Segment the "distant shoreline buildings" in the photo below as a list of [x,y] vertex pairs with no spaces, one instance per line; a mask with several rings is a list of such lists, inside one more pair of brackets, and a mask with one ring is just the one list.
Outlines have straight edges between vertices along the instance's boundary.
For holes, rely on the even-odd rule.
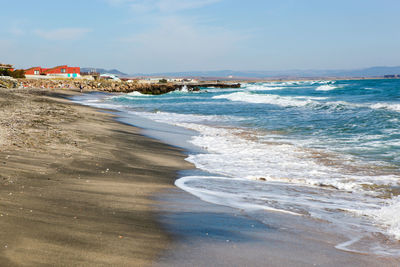
[[[170,74],[165,74],[160,77],[154,76],[129,76],[116,70],[112,70],[108,73],[103,69],[97,72],[96,69],[83,68],[79,67],[71,67],[67,65],[62,65],[50,68],[44,68],[40,66],[24,69],[16,70],[12,64],[6,64],[0,63],[0,76],[11,76],[15,78],[22,78],[24,77],[34,79],[70,78],[93,80],[106,79],[104,80],[123,81],[136,82],[153,84],[154,83],[171,83],[186,84],[197,83],[201,80],[231,80],[235,78],[237,80],[254,80],[254,81],[263,79],[268,80],[294,80],[299,79],[303,80],[308,79],[354,79],[358,78],[363,79],[400,79],[400,74],[389,74],[383,75],[382,70],[379,75],[355,76],[318,76],[314,77],[302,76],[287,76],[282,77],[274,76],[262,78],[240,77],[236,77],[232,75],[224,76],[192,76],[182,77],[178,75]],[[115,71],[121,73],[122,77],[117,74],[111,71]],[[389,71],[385,73],[396,73],[393,71]]]
[[52,76],[64,78],[76,78],[81,77],[81,74],[80,67],[70,67],[67,65],[60,65],[62,66],[58,66],[51,68],[34,67],[24,70],[25,71],[25,75],[28,77],[35,76],[33,77],[42,76]]

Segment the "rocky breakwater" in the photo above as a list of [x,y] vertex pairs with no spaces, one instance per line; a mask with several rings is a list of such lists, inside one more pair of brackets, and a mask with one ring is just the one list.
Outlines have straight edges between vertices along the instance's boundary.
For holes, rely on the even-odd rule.
[[96,91],[122,93],[128,93],[136,91],[145,94],[158,95],[181,90],[194,91],[198,91],[202,88],[208,87],[221,88],[239,88],[241,84],[219,83],[203,83],[193,84],[171,83],[143,83],[136,81],[131,82],[103,80],[88,80],[66,79],[22,79],[4,78],[0,78],[0,87],[7,88],[25,88],[48,89],[69,89],[82,90],[83,92],[92,91]]
[[203,83],[195,84],[190,84],[186,86],[189,88],[200,88],[198,87],[209,88],[211,87],[216,88],[240,88],[242,84],[238,83],[231,83],[213,82],[201,82]]
[[[54,88],[63,89],[72,89],[81,90],[85,92],[90,91],[117,92],[123,93],[127,93],[136,91],[145,94],[150,94],[155,95],[164,94],[173,91],[182,89],[184,85],[175,84],[171,83],[159,84],[153,84],[133,82],[115,81],[104,80],[96,81],[85,80],[49,79],[20,79],[19,81],[20,87],[25,88],[45,88],[50,89]],[[194,91],[199,89],[193,88],[189,90]]]
[[0,88],[17,88],[19,84],[17,79],[11,78],[13,77],[4,76],[0,76]]
[[[158,95],[168,93],[173,91],[182,90],[184,86],[182,85],[171,83],[161,84],[131,83],[123,83],[123,82],[117,84],[113,83],[108,87],[102,88],[102,91],[113,92],[118,92],[127,93],[136,91],[145,94]],[[190,91],[197,91],[200,89],[196,88],[191,88]]]

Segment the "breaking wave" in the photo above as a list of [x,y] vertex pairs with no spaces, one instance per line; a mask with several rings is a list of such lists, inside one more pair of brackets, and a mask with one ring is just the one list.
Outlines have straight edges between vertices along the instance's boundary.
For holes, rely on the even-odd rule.
[[327,85],[322,85],[316,88],[315,90],[318,91],[329,91],[339,88],[337,87],[332,85],[326,84]]

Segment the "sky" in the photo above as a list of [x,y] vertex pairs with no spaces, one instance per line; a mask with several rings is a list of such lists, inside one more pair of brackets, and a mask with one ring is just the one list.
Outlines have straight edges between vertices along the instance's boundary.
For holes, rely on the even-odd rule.
[[64,1],[44,0],[0,0],[1,23],[0,28],[0,62],[12,64],[19,68],[38,66],[48,67],[65,64],[82,67],[115,68],[130,74],[138,73],[227,70],[351,69],[375,66],[400,66],[400,15],[400,1],[396,0],[194,0],[75,0]]

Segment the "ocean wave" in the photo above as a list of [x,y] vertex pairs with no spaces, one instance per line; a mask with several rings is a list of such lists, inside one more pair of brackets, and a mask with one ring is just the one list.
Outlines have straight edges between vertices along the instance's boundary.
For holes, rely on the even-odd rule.
[[312,84],[334,84],[337,82],[333,80],[322,80],[320,81],[316,81]]
[[[347,172],[345,166],[331,164],[331,159],[322,160],[316,157],[317,151],[313,152],[290,143],[262,142],[257,133],[242,129],[221,128],[191,123],[181,123],[178,125],[196,131],[200,134],[193,137],[191,143],[203,149],[208,153],[192,154],[186,159],[198,168],[222,177],[193,177],[179,181],[177,186],[207,201],[217,204],[230,206],[242,209],[262,209],[308,216],[333,222],[338,221],[336,211],[345,212],[340,216],[347,216],[351,214],[361,220],[365,220],[361,215],[369,215],[376,223],[376,227],[371,219],[364,221],[363,226],[368,227],[366,231],[388,233],[400,240],[400,217],[392,218],[394,214],[400,214],[400,201],[395,200],[393,204],[382,207],[382,199],[378,197],[382,192],[376,191],[374,187],[396,186],[399,176],[370,171],[366,172]],[[357,167],[357,161],[352,160],[351,170]],[[339,219],[340,223],[344,223],[345,219]],[[349,227],[353,223],[350,218]],[[364,169],[361,164],[358,169]]]
[[400,104],[384,103],[376,103],[369,106],[373,109],[383,109],[390,110],[398,112],[400,112]]
[[303,81],[290,81],[274,82],[254,83],[244,83],[241,85],[245,88],[251,88],[254,90],[268,90],[268,88],[274,88],[273,90],[292,88],[296,87],[297,86],[303,86],[318,85],[335,84],[336,82],[337,81],[327,80],[321,80],[317,81],[309,80],[305,80]]
[[134,92],[131,92],[125,95],[132,96],[150,96],[152,95],[144,94],[143,94],[137,91],[132,91]]
[[248,85],[244,86],[245,89],[253,91],[268,91],[279,90],[287,88],[288,87],[278,86],[277,86],[273,84],[246,84]]
[[214,96],[213,99],[226,99],[232,101],[237,101],[258,104],[268,104],[277,105],[283,107],[303,107],[315,102],[313,100],[305,98],[301,100],[299,98],[291,97],[286,97],[268,94],[254,94],[246,92],[237,92],[236,93]]
[[387,232],[394,237],[400,241],[400,195],[388,201],[382,208],[378,209],[374,209],[365,211],[364,214],[371,217],[375,219],[375,220],[379,225],[384,224],[387,228]]
[[229,116],[209,115],[185,114],[159,111],[153,112],[131,111],[127,112],[133,114],[143,117],[159,122],[165,123],[173,125],[180,126],[184,123],[213,123],[217,122],[238,121],[245,119],[241,117]]
[[316,88],[315,90],[318,91],[330,91],[338,88],[338,87],[328,84],[324,84],[326,85],[322,85]]
[[[175,181],[175,185],[183,190],[196,196],[204,201],[220,205],[228,206],[240,209],[251,210],[261,210],[285,213],[287,214],[300,216],[304,214],[304,210],[298,212],[285,209],[273,204],[261,203],[254,198],[254,192],[251,187],[255,184],[250,184],[246,181],[241,179],[228,178],[208,176],[186,176],[188,177],[183,177]],[[237,192],[226,190],[228,188],[221,188],[218,183],[228,184],[233,182],[242,185],[242,192],[238,194]],[[214,189],[216,188],[221,189],[217,191]],[[247,191],[244,187],[249,187]]]
[[327,185],[344,190],[363,190],[362,184],[367,183],[394,183],[399,178],[388,175],[381,175],[369,176],[352,174],[352,175],[345,174],[342,170],[332,166],[322,165],[317,162],[309,151],[303,149],[289,143],[263,143],[256,140],[260,137],[255,133],[239,129],[232,129],[218,128],[199,124],[187,123],[181,123],[180,126],[194,130],[201,134],[192,138],[191,143],[206,150],[210,153],[202,154],[190,155],[187,160],[195,164],[198,168],[229,177],[237,177],[249,179],[256,179],[261,177],[268,181],[275,181],[314,186]]
[[[118,94],[113,96],[109,98],[111,100],[117,101],[121,100],[123,101],[130,100],[134,101],[135,100],[141,100],[146,99],[150,100],[153,95],[147,94],[143,94],[137,91],[134,91],[129,93],[123,94]],[[106,100],[108,99],[104,99],[103,100],[103,101]]]
[[368,108],[369,106],[364,104],[352,103],[344,101],[325,101],[331,99],[327,97],[305,96],[283,96],[268,94],[257,94],[249,92],[235,92],[235,93],[219,95],[213,97],[213,99],[224,99],[229,100],[235,102],[244,102],[254,104],[265,104],[276,105],[282,107],[305,107],[317,110],[341,110],[359,108]]

